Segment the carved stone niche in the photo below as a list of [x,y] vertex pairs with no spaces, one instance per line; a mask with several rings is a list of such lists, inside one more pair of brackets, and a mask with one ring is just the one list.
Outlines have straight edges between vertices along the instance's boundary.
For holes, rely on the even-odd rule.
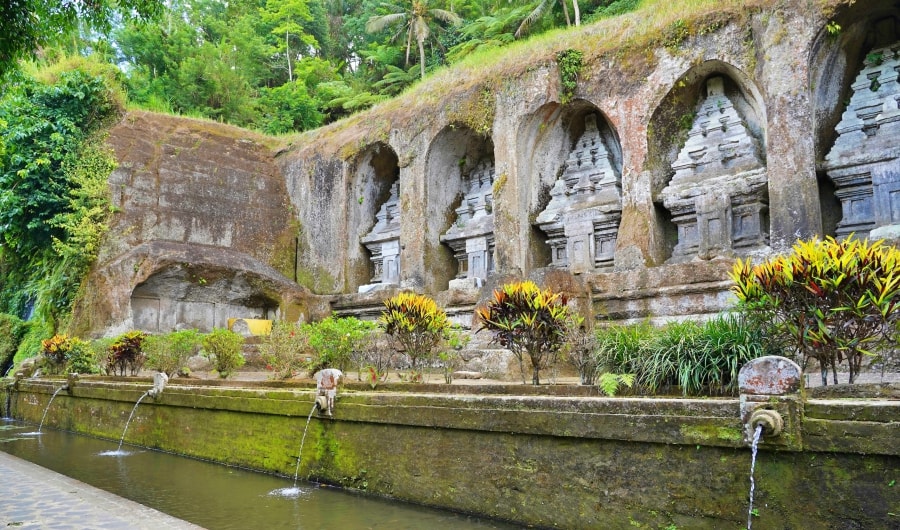
[[882,238],[900,230],[900,111],[897,104],[900,99],[900,42],[887,47],[875,49],[866,56],[863,67],[851,86],[853,93],[849,103],[836,129],[838,136],[833,147],[826,157],[824,168],[835,185],[835,193],[842,205],[842,218],[835,231],[839,238],[854,232],[861,237]]
[[684,262],[695,258],[706,259],[748,252],[766,247],[769,241],[767,171],[760,155],[759,143],[748,131],[746,124],[725,93],[723,77],[714,77],[707,80],[707,96],[700,107],[686,142],[672,166],[675,174],[660,195],[664,205],[672,213],[672,220],[677,227],[678,239],[670,262]]
[[551,199],[546,208],[538,215],[535,224],[548,235],[548,244],[551,248],[551,268],[566,268],[574,273],[600,271],[612,268],[618,229],[622,214],[621,195],[621,179],[613,164],[613,159],[602,138],[597,125],[596,115],[590,113],[585,119],[585,130],[569,154],[564,169],[551,190]]
[[390,195],[387,201],[383,203],[376,215],[376,223],[370,232],[361,238],[361,243],[369,250],[374,267],[374,273],[370,284],[363,285],[358,288],[358,293],[365,293],[370,291],[392,287],[399,285],[400,263],[400,220],[399,197],[399,182],[395,182],[390,189]]
[[449,289],[467,289],[479,287],[483,284],[489,273],[494,270],[494,226],[492,186],[495,178],[494,163],[482,160],[467,179],[466,192],[459,207],[455,208],[456,220],[447,232],[440,236],[440,240],[451,248],[459,265],[457,276],[449,284]]

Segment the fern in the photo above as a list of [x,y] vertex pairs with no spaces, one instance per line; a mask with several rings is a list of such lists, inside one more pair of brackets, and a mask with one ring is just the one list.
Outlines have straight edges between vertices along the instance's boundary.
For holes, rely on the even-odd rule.
[[613,397],[618,393],[620,386],[624,386],[630,389],[633,385],[635,380],[635,374],[618,374],[610,372],[606,372],[601,374],[598,382],[600,390],[609,397]]

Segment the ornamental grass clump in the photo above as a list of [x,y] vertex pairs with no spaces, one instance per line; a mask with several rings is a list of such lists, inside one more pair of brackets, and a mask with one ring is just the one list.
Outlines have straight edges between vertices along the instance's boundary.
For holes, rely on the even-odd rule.
[[417,368],[421,363],[431,360],[451,329],[451,324],[445,312],[430,297],[408,292],[402,292],[384,302],[385,308],[379,321],[379,326],[386,334],[391,336],[399,348],[409,357],[413,372],[413,380],[420,379]]
[[494,298],[486,307],[477,309],[476,314],[482,330],[486,329],[495,333],[492,341],[511,351],[518,361],[524,385],[525,381],[524,359],[527,354],[532,366],[532,385],[540,385],[540,370],[553,364],[557,354],[566,342],[571,328],[575,321],[567,305],[568,301],[566,296],[548,289],[542,291],[533,281],[508,283],[494,291]]
[[891,351],[890,346],[896,342],[900,317],[900,250],[877,242],[871,243],[851,236],[839,241],[831,237],[821,240],[799,241],[788,255],[779,256],[753,267],[749,260],[736,262],[731,275],[736,284],[733,290],[739,301],[740,309],[757,320],[775,345],[792,350],[805,366],[811,358],[819,362],[823,385],[827,384],[828,368],[832,371],[834,384],[838,383],[837,366],[846,360],[849,371],[849,382],[853,383],[860,372],[864,357],[874,357]]

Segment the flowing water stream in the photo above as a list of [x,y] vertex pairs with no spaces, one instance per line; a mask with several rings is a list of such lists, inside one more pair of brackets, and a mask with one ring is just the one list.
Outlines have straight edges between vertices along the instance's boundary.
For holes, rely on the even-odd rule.
[[114,451],[106,451],[100,454],[100,456],[126,456],[130,453],[122,451],[122,446],[129,426],[135,412],[143,399],[149,395],[149,391],[142,394],[133,407],[127,420],[122,434],[117,449]]
[[317,410],[317,405],[314,405],[309,414],[307,420],[301,439],[294,476],[293,487],[289,488],[282,488],[272,491],[270,495],[289,497],[297,497],[301,492],[297,485],[299,470],[302,456],[302,452],[307,432],[312,415]]
[[40,437],[21,436],[34,425],[18,422],[0,423],[0,450],[105,490],[212,530],[263,529],[319,530],[325,528],[348,530],[374,529],[399,530],[439,529],[458,530],[514,529],[521,527],[406,503],[371,497],[303,481],[296,483],[300,493],[295,497],[272,496],[268,493],[284,484],[290,477],[270,475],[183,457],[157,451],[136,448],[121,458],[106,458],[98,455],[110,449],[115,442],[49,429]]
[[[53,393],[44,410],[41,421],[39,425],[39,429],[37,431],[23,434],[27,435],[38,435],[42,434],[42,427],[46,418],[48,412],[53,401],[59,392],[66,388],[66,386],[61,386]],[[12,394],[10,393],[8,396]]]
[[755,484],[754,473],[759,441],[761,437],[763,425],[759,423],[756,427],[751,447],[752,454],[750,472],[750,481],[749,504],[747,526],[747,530],[751,530],[752,525],[754,496]]

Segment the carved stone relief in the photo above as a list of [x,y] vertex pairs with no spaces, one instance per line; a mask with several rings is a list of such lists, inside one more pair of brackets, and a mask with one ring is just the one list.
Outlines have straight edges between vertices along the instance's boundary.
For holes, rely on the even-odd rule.
[[675,174],[660,194],[664,205],[672,213],[672,220],[677,227],[678,240],[672,255],[672,262],[687,261],[697,257],[705,259],[762,248],[768,244],[768,197],[766,168],[760,153],[759,142],[750,134],[744,121],[725,92],[723,78],[715,77],[707,80],[707,95],[700,107],[686,142],[672,166]]
[[551,267],[568,269],[575,274],[612,268],[617,234],[621,216],[621,177],[614,167],[612,157],[600,134],[595,114],[591,114],[585,117],[585,130],[569,154],[563,171],[551,190],[551,199],[546,208],[538,215],[535,224],[548,235],[548,244],[551,248]]
[[493,192],[492,187],[495,177],[493,162],[481,161],[467,180],[467,189],[459,207],[455,209],[456,220],[449,230],[440,237],[441,241],[451,247],[459,264],[458,274],[450,283],[451,289],[480,287],[490,272],[494,271],[494,239]]
[[839,238],[855,232],[862,237],[882,238],[900,229],[900,111],[897,104],[900,99],[900,42],[890,46],[873,50],[867,55],[862,69],[851,86],[853,93],[849,103],[836,129],[839,137],[826,157],[825,168],[829,177],[835,183],[835,193],[842,205],[842,218],[835,229]]
[[361,243],[369,250],[374,267],[374,274],[370,283],[359,287],[358,292],[363,293],[375,290],[399,285],[400,265],[400,220],[399,197],[399,182],[395,182],[390,189],[390,196],[376,214],[376,223],[370,232],[361,238]]

